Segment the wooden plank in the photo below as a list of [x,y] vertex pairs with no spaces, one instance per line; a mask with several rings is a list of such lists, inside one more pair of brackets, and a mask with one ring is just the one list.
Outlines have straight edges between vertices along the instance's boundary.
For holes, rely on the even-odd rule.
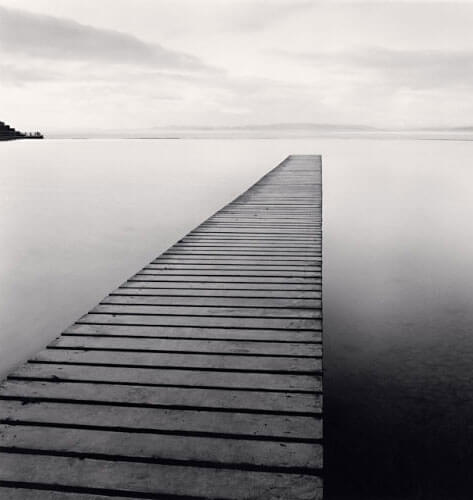
[[240,234],[207,234],[203,233],[195,234],[190,233],[189,235],[180,240],[183,243],[193,243],[200,242],[204,243],[239,242],[246,242],[248,246],[252,246],[252,242],[259,243],[268,243],[272,242],[277,245],[292,247],[301,249],[306,248],[311,248],[318,243],[318,239],[311,236],[306,236],[297,238],[293,236],[276,235],[252,234],[238,233]]
[[321,313],[320,308],[313,308],[297,309],[293,308],[253,307],[202,306],[190,304],[182,305],[157,305],[140,298],[131,297],[126,300],[122,298],[118,301],[116,296],[114,300],[106,298],[97,306],[91,310],[91,313],[132,314],[192,316],[233,317],[282,318],[321,318]]
[[114,429],[121,429],[127,431],[154,433],[161,435],[169,435],[213,437],[224,437],[228,439],[253,439],[257,441],[300,442],[312,442],[322,438],[322,421],[320,416],[296,416],[242,413],[230,413],[200,410],[183,410],[89,404],[85,403],[77,404],[65,402],[38,402],[30,403],[19,400],[2,400],[0,406],[0,420],[4,423],[19,423],[58,426]]
[[190,241],[177,244],[166,251],[161,257],[166,257],[170,254],[201,253],[208,251],[228,251],[231,257],[234,251],[237,257],[240,254],[258,257],[258,260],[277,260],[278,254],[283,258],[284,262],[282,265],[292,266],[291,257],[307,257],[299,260],[319,260],[315,264],[320,266],[321,258],[321,247],[318,245],[305,245],[304,247],[287,244],[274,244],[274,242],[254,242],[250,244],[243,242],[224,241],[216,242],[196,242]]
[[271,232],[285,233],[289,229],[294,232],[298,231],[299,233],[304,230],[315,230],[319,229],[321,225],[321,221],[316,222],[312,220],[300,221],[276,221],[272,219],[266,219],[266,222],[261,220],[256,221],[240,218],[237,220],[228,221],[222,220],[210,220],[200,226],[201,229],[210,230],[215,229],[229,231],[235,229],[239,230],[246,229],[254,230],[259,229],[265,232],[267,230]]
[[[241,243],[245,242],[249,245],[256,243],[264,243],[268,241],[275,241],[291,246],[315,245],[320,241],[310,233],[317,231],[317,228],[307,231],[308,234],[299,236],[298,233],[289,234],[284,228],[277,231],[273,231],[262,228],[231,228],[224,230],[222,227],[222,230],[205,230],[194,231],[183,237],[179,242],[182,243],[201,240],[210,241],[231,241],[240,240]],[[306,232],[305,230],[297,229],[301,233]]]
[[[315,254],[306,258],[291,259],[290,256],[285,256],[284,260],[276,258],[270,255],[266,256],[239,256],[234,257],[230,254],[226,259],[221,257],[216,259],[212,258],[214,262],[209,262],[199,256],[192,255],[192,252],[182,252],[178,255],[164,255],[161,259],[151,262],[148,266],[158,266],[163,267],[174,266],[186,266],[191,267],[192,264],[200,266],[215,266],[222,263],[224,269],[229,266],[241,268],[253,268],[251,270],[257,270],[262,267],[266,267],[282,270],[302,270],[298,268],[307,266],[309,270],[315,267],[321,269],[321,258]],[[205,250],[194,250],[193,251],[205,253]]]
[[237,256],[239,253],[259,256],[275,257],[273,256],[291,257],[295,256],[310,257],[320,257],[321,249],[320,244],[314,244],[301,246],[286,244],[276,244],[273,242],[253,242],[249,245],[243,241],[197,242],[190,241],[177,244],[162,255],[176,252],[185,253],[195,252],[218,251],[226,250],[231,256],[234,252]]
[[233,235],[238,234],[244,234],[253,236],[254,233],[257,237],[266,235],[273,236],[277,236],[277,238],[288,238],[292,241],[310,240],[316,238],[308,236],[301,236],[301,230],[298,228],[288,228],[274,229],[267,227],[254,228],[249,226],[243,227],[236,226],[231,228],[226,228],[219,225],[218,226],[208,227],[201,227],[197,230],[192,231],[188,236],[206,234],[214,234],[216,235],[229,234]]
[[219,213],[223,213],[235,211],[257,211],[260,213],[267,213],[280,212],[286,215],[288,214],[297,212],[302,213],[313,213],[319,215],[320,213],[320,203],[316,200],[310,204],[300,205],[293,203],[288,203],[284,202],[278,203],[259,203],[255,201],[242,201],[236,200],[225,207],[221,209]]
[[[241,249],[236,249],[221,247],[217,248],[199,247],[197,248],[185,248],[179,249],[163,254],[162,259],[178,260],[183,263],[190,261],[199,259],[199,262],[203,263],[207,261],[225,263],[225,261],[241,261],[242,265],[246,261],[253,260],[262,264],[267,264],[271,265],[273,261],[279,262],[281,259],[285,259],[287,263],[293,266],[301,266],[305,263],[316,265],[321,265],[320,251],[315,251],[309,254],[297,253],[285,253],[283,254],[276,252],[271,253],[261,248],[257,250]],[[155,260],[149,264],[157,263]]]
[[[256,233],[262,235],[289,235],[293,234],[297,235],[303,232],[314,232],[320,230],[321,223],[314,224],[308,223],[300,224],[296,223],[276,224],[275,222],[267,223],[259,222],[255,223],[242,221],[241,223],[210,222],[200,227],[198,231],[194,231],[188,235],[209,234],[251,234]],[[296,236],[295,242],[299,241]]]
[[197,326],[209,328],[213,327],[222,328],[254,328],[288,330],[304,330],[321,329],[321,319],[305,319],[293,318],[289,319],[279,318],[278,319],[257,317],[252,318],[240,317],[219,317],[215,316],[211,317],[189,316],[157,316],[141,314],[120,314],[111,312],[107,314],[103,313],[99,314],[95,313],[88,314],[82,317],[78,322],[80,324],[88,323],[101,324],[124,324],[141,326],[142,325],[167,326]]
[[9,379],[41,379],[55,381],[61,380],[117,383],[141,385],[160,385],[188,387],[239,388],[294,392],[292,391],[315,392],[320,392],[322,388],[320,376],[282,374],[246,373],[221,373],[217,376],[212,372],[206,372],[178,370],[152,370],[140,368],[130,368],[57,364],[28,363],[22,366],[9,375]]
[[189,286],[193,283],[212,283],[219,284],[220,288],[227,288],[232,287],[237,284],[254,285],[267,285],[275,284],[276,285],[283,285],[287,287],[300,285],[305,286],[312,287],[321,283],[321,278],[317,276],[313,278],[295,278],[283,276],[278,278],[270,276],[259,277],[257,276],[209,276],[203,275],[199,276],[177,275],[163,275],[155,276],[148,274],[144,274],[138,273],[130,281],[150,281],[160,283],[166,283],[170,284],[185,283]]
[[0,425],[0,448],[9,448],[48,451],[89,455],[106,455],[113,459],[116,456],[138,459],[146,458],[156,462],[180,463],[185,466],[188,462],[210,464],[216,467],[223,467],[233,464],[242,469],[254,469],[277,468],[281,470],[288,469],[310,469],[320,469],[322,465],[322,448],[320,444],[304,443],[286,443],[282,447],[280,442],[246,440],[242,439],[230,441],[224,438],[158,435],[151,433],[142,433],[107,430],[74,429],[74,433],[68,428]]
[[[33,489],[31,483],[27,483],[27,486],[21,487],[2,487],[0,481],[0,498],[3,500],[110,500],[110,496],[105,496],[96,494],[88,493],[81,494],[76,492],[56,491],[45,489]],[[113,495],[114,500],[130,500],[129,496],[125,497]]]
[[[243,248],[237,249],[222,247],[217,248],[199,247],[193,248],[177,248],[162,255],[165,264],[166,260],[183,262],[197,260],[203,263],[207,261],[213,262],[240,261],[243,263],[249,260],[255,260],[255,263],[270,264],[273,262],[280,262],[282,258],[290,265],[297,266],[304,265],[305,262],[316,265],[321,265],[321,252],[318,250],[308,254],[298,252],[288,253],[279,253],[261,248],[256,251]],[[149,264],[157,263],[155,260]]]
[[287,342],[304,342],[317,343],[321,342],[321,331],[293,331],[289,334],[285,331],[266,329],[232,329],[232,330],[213,328],[209,329],[196,327],[167,327],[145,326],[101,325],[91,324],[73,324],[64,331],[63,336],[80,335],[114,336],[137,337],[168,338],[214,339],[227,340],[250,340],[253,342],[264,341]]
[[190,246],[188,247],[177,247],[163,254],[162,257],[182,258],[191,256],[195,258],[200,258],[205,257],[210,258],[224,256],[231,259],[236,258],[240,259],[245,258],[252,258],[256,257],[268,261],[275,259],[285,258],[288,261],[304,261],[309,260],[320,261],[320,251],[315,251],[307,253],[297,251],[293,252],[285,251],[281,252],[274,249],[262,248],[252,250],[243,248],[237,249],[223,246],[219,247]]
[[280,266],[284,265],[292,267],[296,267],[308,265],[311,266],[321,266],[321,258],[303,258],[299,257],[289,258],[289,257],[284,260],[280,260],[269,257],[264,258],[248,256],[234,257],[230,256],[226,257],[208,256],[201,256],[189,255],[189,251],[187,255],[184,253],[177,255],[162,256],[159,260],[153,261],[150,265],[159,263],[164,266],[169,264],[174,265],[192,265],[190,264],[207,265],[210,263],[222,264],[226,266],[235,265],[244,265],[248,263],[255,266],[259,265],[270,266]]
[[275,286],[260,288],[253,287],[249,288],[239,287],[223,288],[211,287],[208,285],[201,287],[196,286],[187,288],[183,286],[163,286],[159,283],[147,282],[138,282],[130,281],[125,283],[119,288],[114,291],[113,294],[136,294],[162,296],[173,296],[214,297],[216,296],[228,298],[242,298],[285,299],[309,300],[321,298],[321,286],[318,285],[293,289],[279,289]]
[[163,306],[168,305],[209,306],[223,306],[236,308],[241,307],[246,308],[250,307],[255,308],[274,308],[291,309],[295,310],[300,309],[309,309],[320,308],[322,304],[321,299],[281,298],[261,298],[255,297],[247,298],[216,296],[211,297],[198,295],[194,296],[140,296],[136,289],[131,292],[123,289],[119,289],[102,301],[103,304],[138,304],[159,305]]
[[178,369],[216,371],[249,372],[268,372],[312,374],[321,372],[321,359],[287,357],[220,355],[152,353],[142,352],[129,352],[70,349],[46,349],[35,355],[34,360],[46,362],[96,364],[104,366],[120,366],[147,367],[151,369]]
[[85,382],[70,383],[65,381],[60,383],[47,381],[23,380],[6,380],[0,387],[0,396],[30,399],[78,401],[83,400],[88,402],[139,405],[164,408],[169,407],[177,409],[209,409],[217,411],[260,412],[295,414],[321,414],[321,397],[317,394],[285,393],[259,392],[229,389],[211,389],[172,387],[154,387],[134,385],[100,384]]
[[96,488],[131,493],[138,499],[141,493],[158,495],[177,495],[213,499],[224,498],[230,500],[257,498],[271,498],[274,491],[291,491],[291,500],[308,499],[315,500],[321,498],[321,479],[317,476],[302,474],[291,474],[221,469],[217,468],[191,467],[131,462],[83,459],[55,456],[6,453],[1,454],[0,481],[18,481],[45,484],[55,484],[76,487],[92,485]]
[[258,203],[257,201],[243,200],[236,200],[220,210],[220,213],[235,211],[241,211],[243,210],[250,211],[254,210],[260,213],[270,213],[279,211],[287,215],[294,212],[307,213],[313,213],[320,214],[320,202],[314,198],[314,202],[310,204],[300,204],[283,202],[279,203],[272,202],[264,203]]
[[276,242],[272,239],[268,241],[262,240],[257,240],[253,238],[236,238],[232,240],[231,238],[221,238],[212,240],[211,238],[205,238],[200,241],[190,239],[186,240],[183,239],[176,243],[170,250],[187,247],[201,247],[205,246],[209,247],[214,246],[255,248],[262,247],[269,252],[274,251],[280,251],[297,252],[301,253],[306,252],[310,252],[321,249],[321,242],[317,240],[309,242],[295,242],[292,240]]
[[315,216],[301,217],[295,221],[289,221],[284,217],[271,217],[267,216],[262,220],[256,216],[250,217],[243,214],[238,216],[233,213],[233,218],[231,215],[223,216],[219,214],[215,214],[200,225],[199,227],[206,227],[209,225],[222,223],[222,225],[229,224],[241,224],[242,221],[257,225],[260,222],[264,224],[273,224],[277,226],[282,226],[286,227],[290,225],[292,227],[309,226],[317,226],[323,218]]
[[194,261],[189,263],[182,260],[181,262],[171,262],[151,263],[142,269],[151,270],[196,270],[200,271],[204,270],[221,271],[235,271],[239,273],[249,271],[261,271],[265,272],[274,271],[281,271],[295,273],[305,273],[302,275],[307,275],[315,271],[321,272],[321,266],[309,263],[308,262],[298,266],[280,265],[276,265],[273,263],[264,263],[254,264],[220,262],[216,264],[210,264],[203,262]]
[[222,232],[218,231],[208,232],[199,230],[195,230],[184,237],[180,241],[204,239],[217,241],[222,240],[242,239],[248,242],[254,241],[272,241],[291,242],[291,244],[297,244],[301,245],[307,242],[308,243],[320,241],[315,234],[288,234],[284,232],[276,233],[267,232],[262,230],[258,231],[247,230],[249,231],[233,232],[234,231]]
[[259,355],[320,357],[322,353],[320,344],[303,344],[292,342],[257,342],[220,340],[203,340],[140,338],[134,337],[130,338],[120,337],[62,336],[54,342],[50,346],[72,349],[84,348],[88,349],[97,348],[106,349],[139,350],[156,352],[211,353]]
[[181,254],[173,259],[159,260],[150,263],[142,269],[179,270],[189,270],[236,271],[240,272],[251,271],[281,271],[286,272],[290,271],[299,272],[321,272],[321,263],[319,259],[317,262],[313,256],[312,259],[306,259],[302,262],[283,262],[265,259],[258,260],[253,258],[237,259],[230,257],[226,259],[221,259],[216,262],[209,262],[192,255],[187,252],[188,255]]
[[293,223],[302,225],[307,224],[316,224],[322,220],[322,216],[314,214],[304,217],[298,217],[295,221],[287,219],[291,216],[294,220],[294,214],[290,214],[278,215],[270,214],[266,212],[256,212],[251,215],[246,214],[248,213],[234,214],[216,213],[200,225],[204,226],[208,224],[221,222],[226,223],[234,223],[238,224],[242,221],[256,224],[261,221],[262,222],[280,224],[289,224]]
[[248,277],[252,279],[283,278],[295,279],[300,278],[304,279],[321,278],[321,273],[320,269],[308,270],[267,270],[263,268],[255,270],[235,269],[226,269],[222,268],[217,270],[210,270],[205,268],[199,269],[175,269],[170,266],[163,269],[158,268],[154,266],[147,266],[140,271],[137,275],[157,276],[161,278],[165,277],[169,280],[174,277],[189,279],[195,279],[195,277],[201,277],[206,279],[221,278],[246,278]]
[[253,235],[222,235],[218,236],[212,235],[189,235],[176,242],[175,246],[206,245],[227,245],[253,247],[263,246],[268,247],[272,245],[275,249],[284,248],[301,251],[308,249],[321,248],[321,243],[318,239],[310,237],[308,239],[300,240],[289,237],[284,239],[266,236],[258,238]]
[[238,222],[241,220],[246,220],[255,222],[260,221],[288,222],[294,220],[301,223],[319,221],[323,218],[317,212],[317,210],[312,211],[312,213],[304,216],[302,215],[295,214],[285,210],[282,214],[276,214],[272,212],[256,210],[242,210],[238,211],[234,209],[230,209],[228,210],[223,210],[206,220],[209,222],[225,221],[234,222]]
[[321,276],[312,277],[272,276],[248,276],[247,274],[241,275],[219,275],[215,276],[207,274],[194,275],[186,274],[179,274],[163,273],[154,275],[141,272],[133,276],[133,280],[172,282],[182,282],[189,283],[193,282],[202,283],[222,283],[226,285],[237,283],[244,283],[249,284],[253,283],[262,284],[279,283],[277,284],[292,285],[297,284],[308,285],[321,283]]
[[295,219],[297,224],[303,225],[304,224],[313,224],[314,222],[322,220],[321,217],[314,216],[306,217],[307,218],[300,217],[288,219],[287,213],[279,217],[258,213],[260,212],[255,212],[251,217],[246,214],[237,215],[233,214],[227,215],[219,213],[208,219],[204,224],[223,222],[228,223],[239,223],[244,222],[253,223],[256,225],[262,222],[265,223],[271,223],[284,224],[291,225]]
[[313,255],[321,249],[320,244],[315,241],[292,242],[294,240],[277,240],[273,238],[263,238],[256,240],[251,237],[249,243],[247,237],[243,236],[227,237],[196,236],[182,241],[173,249],[188,249],[192,247],[205,247],[210,250],[213,248],[215,250],[232,248],[255,252],[267,251],[272,252],[286,252]]
[[288,293],[296,291],[307,293],[321,291],[322,288],[321,283],[302,284],[298,283],[274,283],[270,282],[254,283],[239,283],[233,282],[229,283],[219,282],[170,282],[153,280],[149,280],[144,277],[134,277],[120,286],[123,288],[129,287],[144,288],[181,289],[192,290],[190,289],[203,290],[217,290],[222,294],[225,290],[236,291],[234,290],[255,291],[264,291],[268,295],[266,291],[287,291]]

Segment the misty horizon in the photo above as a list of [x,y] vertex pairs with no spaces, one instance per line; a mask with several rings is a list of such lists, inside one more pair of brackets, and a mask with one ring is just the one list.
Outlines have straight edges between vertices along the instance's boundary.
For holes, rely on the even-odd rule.
[[462,125],[447,127],[430,126],[418,127],[378,127],[355,124],[305,123],[268,123],[260,124],[208,126],[191,124],[158,125],[145,128],[106,128],[96,129],[92,128],[84,129],[78,128],[42,130],[50,138],[86,137],[87,136],[99,138],[156,138],[205,137],[211,138],[226,137],[285,137],[302,138],[322,136],[353,136],[381,137],[388,136],[416,137],[420,134],[433,134],[427,137],[433,139],[453,136],[470,140],[470,136],[473,132],[473,125]]

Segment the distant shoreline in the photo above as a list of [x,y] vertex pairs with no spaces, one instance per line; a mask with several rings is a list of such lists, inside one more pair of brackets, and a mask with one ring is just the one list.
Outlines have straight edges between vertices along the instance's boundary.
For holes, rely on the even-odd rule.
[[420,135],[412,134],[325,134],[303,135],[279,135],[271,136],[249,135],[224,135],[220,134],[210,135],[157,136],[133,136],[119,135],[115,136],[105,135],[85,135],[75,136],[57,135],[51,134],[46,138],[50,140],[308,140],[335,139],[358,140],[402,140],[425,141],[446,141],[469,142],[473,142],[473,134],[463,135],[463,134],[447,136],[443,134],[425,134]]
[[44,138],[43,136],[39,137],[41,136],[20,136],[16,137],[0,137],[0,141],[11,141],[28,139],[43,140]]

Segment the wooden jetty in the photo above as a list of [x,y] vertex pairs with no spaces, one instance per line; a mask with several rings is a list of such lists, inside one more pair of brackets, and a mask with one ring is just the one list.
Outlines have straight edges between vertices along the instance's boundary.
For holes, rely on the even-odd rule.
[[220,210],[108,296],[35,357],[12,373],[0,388],[0,499],[7,500],[191,499],[313,500],[322,498],[322,445],[321,160],[319,156],[297,156],[290,156],[238,198]]

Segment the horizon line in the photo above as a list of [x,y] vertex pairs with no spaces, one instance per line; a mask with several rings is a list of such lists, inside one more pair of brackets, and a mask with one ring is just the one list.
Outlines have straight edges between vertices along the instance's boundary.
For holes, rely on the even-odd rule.
[[233,131],[238,132],[277,131],[281,132],[317,130],[319,132],[344,132],[373,133],[395,133],[418,132],[473,132],[473,125],[429,125],[407,126],[377,126],[358,124],[319,123],[311,122],[288,122],[283,123],[207,126],[209,125],[161,125],[145,127],[129,128],[65,128],[57,129],[45,127],[41,128],[46,132],[52,134],[84,133],[105,134],[126,134],[149,133],[154,131],[213,132],[228,132]]

